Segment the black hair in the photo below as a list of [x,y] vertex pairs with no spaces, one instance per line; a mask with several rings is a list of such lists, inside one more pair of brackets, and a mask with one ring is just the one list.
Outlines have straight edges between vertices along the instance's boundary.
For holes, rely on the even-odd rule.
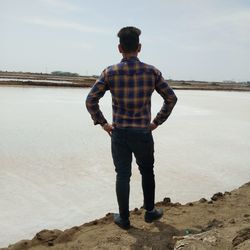
[[139,37],[141,33],[141,30],[135,27],[129,26],[127,27],[125,27],[120,30],[117,35],[119,38],[120,44],[124,52],[128,53],[137,51],[139,43]]

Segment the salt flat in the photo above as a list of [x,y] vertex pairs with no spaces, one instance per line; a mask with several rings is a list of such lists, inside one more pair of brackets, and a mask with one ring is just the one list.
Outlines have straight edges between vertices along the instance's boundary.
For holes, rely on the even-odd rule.
[[[89,89],[81,89],[14,87],[0,87],[0,219],[1,223],[0,238],[0,247],[25,238],[31,238],[41,229],[68,228],[102,216],[117,209],[114,188],[115,175],[110,152],[110,138],[101,128],[94,126],[85,108],[84,100]],[[161,200],[166,196],[170,196],[173,201],[185,202],[203,197],[207,198],[217,191],[231,190],[250,180],[250,171],[249,167],[250,159],[250,92],[180,91],[175,92],[179,99],[177,105],[168,121],[154,132],[155,139],[156,161],[155,167],[156,179],[156,200]],[[131,183],[131,208],[142,206],[142,194],[140,184],[140,175],[134,165]],[[101,106],[109,120],[111,119],[111,100],[108,92],[101,102]],[[153,98],[152,114],[156,114],[162,103],[162,99],[156,94]]]

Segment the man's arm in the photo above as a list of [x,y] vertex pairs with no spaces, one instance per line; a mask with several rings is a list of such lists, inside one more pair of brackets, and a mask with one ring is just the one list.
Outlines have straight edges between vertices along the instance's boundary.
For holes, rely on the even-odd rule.
[[87,109],[90,114],[92,119],[93,119],[95,125],[99,124],[103,126],[103,125],[107,123],[107,121],[103,115],[99,107],[99,99],[102,98],[105,93],[109,88],[107,83],[106,78],[105,70],[104,70],[101,75],[99,79],[96,82],[89,93],[86,99],[86,105]]
[[156,116],[153,121],[154,124],[158,126],[159,125],[166,121],[169,116],[171,113],[177,101],[177,98],[174,92],[169,86],[162,76],[160,72],[159,73],[158,78],[156,82],[155,88],[158,93],[163,97],[164,101],[163,105],[160,111]]

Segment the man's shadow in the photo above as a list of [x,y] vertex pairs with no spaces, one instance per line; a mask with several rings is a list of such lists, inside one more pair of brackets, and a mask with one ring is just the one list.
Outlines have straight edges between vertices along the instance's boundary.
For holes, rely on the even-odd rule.
[[166,224],[160,221],[156,221],[151,224],[154,224],[156,228],[156,232],[152,232],[146,231],[142,229],[134,227],[130,227],[132,228],[127,232],[131,235],[136,239],[135,243],[131,245],[131,249],[136,250],[140,250],[145,248],[146,247],[155,250],[170,250],[174,249],[175,241],[172,236],[177,236],[182,234],[182,232],[178,230],[174,227]]

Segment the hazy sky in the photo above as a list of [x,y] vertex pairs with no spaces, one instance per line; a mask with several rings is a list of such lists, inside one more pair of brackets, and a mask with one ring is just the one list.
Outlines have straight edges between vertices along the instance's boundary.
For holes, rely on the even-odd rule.
[[118,39],[116,35],[120,28],[124,26],[137,26],[142,30],[141,41],[143,47],[139,58],[146,63],[153,64],[160,69],[165,77],[175,79],[214,80],[234,80],[241,81],[250,80],[250,0],[244,0],[125,0],[27,0],[0,0],[0,70],[40,72],[49,72],[57,70],[76,72],[85,75],[100,74],[105,67],[120,61],[121,57],[117,49]]

